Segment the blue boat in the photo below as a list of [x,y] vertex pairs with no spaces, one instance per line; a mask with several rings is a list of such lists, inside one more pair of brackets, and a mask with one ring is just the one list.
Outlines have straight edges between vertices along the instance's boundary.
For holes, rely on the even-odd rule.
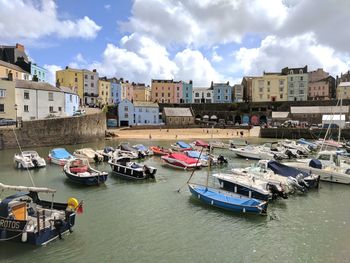
[[20,186],[13,186],[5,185],[0,183],[0,190],[6,190],[17,191],[17,193],[7,197],[0,202],[0,241],[13,241],[38,245],[44,245],[57,238],[61,238],[62,234],[70,232],[75,223],[76,212],[81,204],[74,198],[70,198],[67,203],[58,203],[51,201],[45,201],[39,199],[38,193],[45,193],[54,195],[57,190],[46,188]]
[[66,164],[69,160],[71,160],[75,159],[75,156],[74,156],[67,151],[66,149],[62,148],[54,148],[56,149],[52,149],[49,153],[48,158],[51,163],[57,164],[62,166]]
[[266,215],[267,212],[268,202],[242,196],[225,191],[205,186],[192,184],[188,184],[191,194],[196,198],[202,201],[203,203],[223,209],[230,211],[244,213],[248,213]]
[[171,147],[173,150],[180,151],[192,150],[192,149],[191,145],[188,144],[182,141],[177,141],[176,143],[171,145]]
[[107,180],[108,174],[107,172],[102,172],[92,168],[91,167],[87,159],[80,158],[69,161],[64,167],[63,170],[66,176],[72,181],[79,184],[91,186],[95,185],[99,185],[103,183]]
[[308,141],[302,138],[300,139],[296,142],[303,145],[307,145],[310,150],[316,150],[318,147],[318,145],[314,143]]

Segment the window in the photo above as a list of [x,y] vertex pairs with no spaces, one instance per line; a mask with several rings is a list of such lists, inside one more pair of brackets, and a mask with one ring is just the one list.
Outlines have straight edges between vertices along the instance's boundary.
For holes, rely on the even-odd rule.
[[299,94],[304,94],[304,90],[299,90]]
[[280,94],[280,99],[283,99],[283,94]]
[[163,96],[161,97],[164,97],[164,93],[160,94]]
[[62,107],[58,107],[58,111],[61,112],[62,111]]
[[294,74],[293,70],[290,70],[289,74]]
[[78,78],[75,78],[75,82],[78,82]]
[[0,104],[0,112],[4,112],[4,104]]
[[270,92],[270,87],[268,87],[267,90],[267,92]]
[[6,97],[6,90],[2,89],[0,89],[0,97],[3,97],[1,98]]
[[267,85],[269,86],[270,85],[270,81],[267,81]]
[[217,99],[220,100],[222,98],[219,96],[217,96]]
[[180,97],[178,92],[177,94],[177,98],[179,98]]
[[54,110],[53,111],[53,106],[49,106],[49,111],[51,114]]
[[87,75],[84,76],[86,80],[88,77]]
[[101,94],[104,95],[104,91],[102,91]]
[[290,90],[290,95],[293,95],[294,94],[294,90]]
[[29,108],[28,105],[24,105],[24,112],[29,112]]
[[260,87],[259,90],[259,92],[263,93],[261,92],[263,92],[263,88]]
[[53,101],[54,99],[53,98],[53,94],[54,93],[50,92],[48,94],[48,99],[49,101]]
[[94,87],[94,83],[91,83],[91,87]]
[[83,85],[86,87],[89,85],[86,83]]
[[74,97],[70,94],[70,102],[74,101],[73,100],[72,98]]
[[186,98],[190,97],[189,96],[187,92],[186,94]]
[[281,92],[285,91],[284,90],[284,87],[280,87],[279,90]]
[[158,97],[158,93],[156,91],[155,96]]
[[208,99],[209,98],[211,94],[208,92],[207,95]]
[[29,92],[30,91],[24,91],[24,99],[30,99]]
[[124,111],[128,111],[128,106],[125,106],[124,109]]
[[301,75],[300,80],[303,81],[303,76],[302,77]]
[[177,91],[179,91],[179,87],[177,87]]
[[290,81],[293,81],[293,77],[290,77]]
[[94,76],[92,74],[91,79],[92,80],[94,80]]
[[219,95],[221,91],[219,88],[218,91]]
[[225,100],[228,100],[228,96],[225,96]]
[[127,111],[124,115],[124,118],[128,118],[128,113]]
[[168,93],[168,97],[170,97],[170,93]]
[[279,80],[279,85],[284,85],[284,80]]

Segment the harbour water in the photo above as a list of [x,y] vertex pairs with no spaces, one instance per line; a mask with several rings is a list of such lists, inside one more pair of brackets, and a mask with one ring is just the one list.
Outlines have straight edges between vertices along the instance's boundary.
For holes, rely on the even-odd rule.
[[[159,157],[151,157],[144,162],[158,168],[155,182],[136,182],[121,180],[111,174],[105,185],[97,187],[84,187],[72,184],[64,175],[61,167],[49,164],[46,168],[31,172],[36,185],[54,188],[58,190],[54,200],[65,202],[70,197],[74,197],[85,202],[83,214],[77,216],[76,225],[73,233],[42,247],[6,242],[0,242],[0,262],[184,262],[350,262],[350,186],[325,183],[321,182],[320,189],[293,196],[286,200],[278,200],[270,203],[267,216],[242,215],[227,212],[203,205],[192,198],[185,184],[191,172],[172,169],[163,165]],[[7,184],[31,185],[27,171],[17,171],[13,165],[13,154],[19,150],[0,151],[0,182]],[[224,171],[234,167],[241,167],[250,164],[245,160],[234,158],[228,150],[215,150],[229,158],[230,165],[220,170]],[[76,148],[91,147],[97,149],[106,145],[115,146],[119,141],[107,141],[93,144],[66,146],[71,153]],[[195,172],[194,181],[203,183],[209,170],[203,169]],[[169,146],[170,142],[138,141],[134,140],[130,143],[144,143],[148,145],[158,145]],[[50,148],[36,148],[40,156],[46,156]],[[100,164],[97,169],[110,171],[108,164]],[[1,193],[0,198],[4,198],[7,193]],[[181,187],[181,192],[176,191]]]

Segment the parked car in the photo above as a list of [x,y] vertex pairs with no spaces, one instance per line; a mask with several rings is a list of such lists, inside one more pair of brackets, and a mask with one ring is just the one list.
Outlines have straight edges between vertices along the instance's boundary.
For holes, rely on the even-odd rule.
[[73,116],[81,116],[86,114],[85,110],[81,109],[76,110],[73,114]]
[[0,126],[7,126],[14,125],[16,124],[16,120],[7,118],[0,118]]

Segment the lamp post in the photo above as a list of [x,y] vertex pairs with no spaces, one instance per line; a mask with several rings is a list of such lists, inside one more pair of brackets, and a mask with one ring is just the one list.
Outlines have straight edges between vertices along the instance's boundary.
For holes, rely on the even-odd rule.
[[17,114],[18,105],[16,104],[14,105],[15,111],[16,116],[15,114],[16,118],[15,119],[16,121],[16,128],[18,128]]

